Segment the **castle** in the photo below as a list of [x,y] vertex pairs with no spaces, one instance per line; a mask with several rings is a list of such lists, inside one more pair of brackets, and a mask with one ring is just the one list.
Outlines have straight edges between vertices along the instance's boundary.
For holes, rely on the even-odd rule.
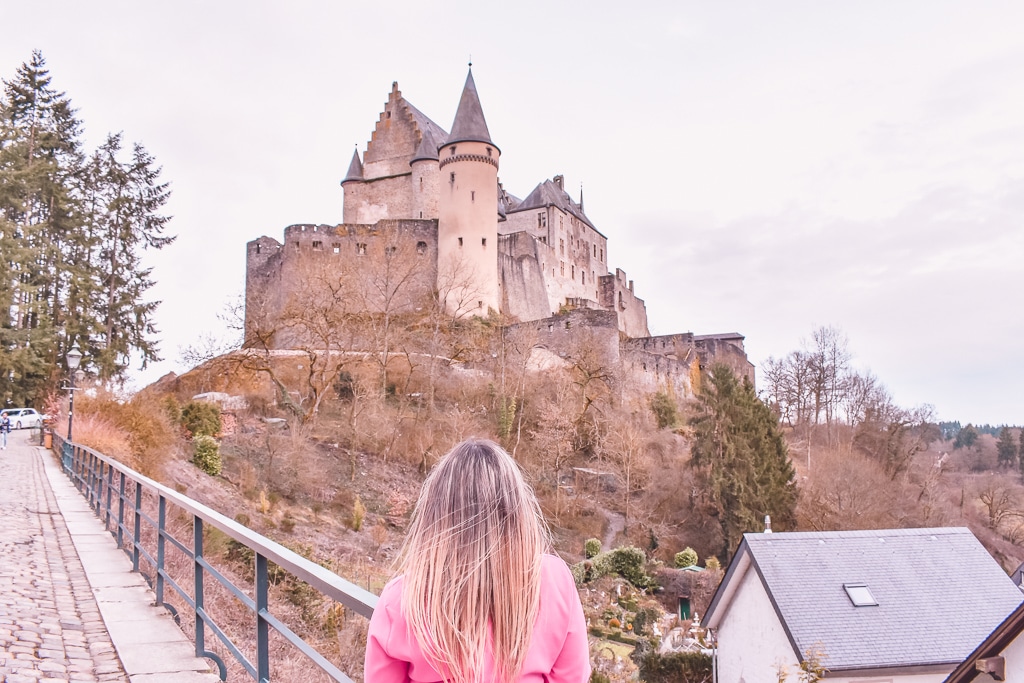
[[[607,239],[584,213],[582,191],[578,203],[565,190],[562,175],[543,181],[521,200],[505,190],[498,178],[501,150],[490,136],[470,66],[455,118],[449,133],[404,99],[395,82],[362,158],[356,149],[342,184],[344,196],[342,225],[292,225],[285,229],[283,243],[265,235],[247,244],[246,303],[247,344],[253,345],[252,329],[275,329],[260,340],[268,348],[288,349],[298,342],[295,337],[266,323],[280,317],[290,297],[294,299],[302,265],[311,255],[341,271],[364,258],[396,258],[399,253],[413,254],[431,267],[409,271],[417,289],[439,289],[446,308],[455,316],[497,313],[538,330],[537,354],[564,357],[580,328],[600,338],[609,355],[646,388],[669,386],[683,396],[690,394],[694,365],[722,361],[753,380],[753,367],[746,358],[740,334],[649,336],[646,307],[622,269],[610,270]],[[368,309],[379,309],[380,303],[364,303]]]

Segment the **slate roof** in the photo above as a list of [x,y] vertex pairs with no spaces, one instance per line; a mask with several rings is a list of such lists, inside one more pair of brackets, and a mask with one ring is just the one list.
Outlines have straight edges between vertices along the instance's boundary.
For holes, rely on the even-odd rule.
[[596,231],[598,231],[583,212],[582,207],[573,200],[568,193],[561,188],[553,181],[549,179],[537,185],[523,200],[508,208],[508,213],[513,213],[552,206],[556,206],[564,212],[571,214]]
[[472,73],[470,68],[452,127],[451,133],[445,143],[454,143],[466,141],[482,142],[497,147],[491,140],[478,95]]
[[[1024,603],[1001,623],[949,676],[944,683],[969,683],[982,674],[976,667],[976,662],[980,659],[1000,656],[1024,631]],[[987,676],[984,680],[991,680]]]
[[363,180],[363,168],[357,148],[354,152],[348,171],[345,177],[341,182],[343,184],[348,181],[355,180]]
[[[958,664],[1022,601],[1022,594],[967,528],[933,528],[872,531],[806,532],[746,535],[709,607],[704,623],[714,628],[727,611],[730,600],[745,571],[757,571],[798,658],[818,643],[827,655],[826,664],[832,672]],[[843,584],[866,584],[879,605],[854,607]]]
[[[437,149],[444,144],[448,138],[448,133],[439,125],[419,110],[406,99],[402,96],[402,101],[424,138],[429,134],[436,144],[433,159],[437,158]],[[417,151],[417,157],[419,157],[419,152]]]
[[410,165],[421,160],[439,160],[438,152],[439,146],[443,143],[443,139],[439,141],[435,139],[432,129],[428,127],[423,129],[422,139],[413,157],[410,162]]

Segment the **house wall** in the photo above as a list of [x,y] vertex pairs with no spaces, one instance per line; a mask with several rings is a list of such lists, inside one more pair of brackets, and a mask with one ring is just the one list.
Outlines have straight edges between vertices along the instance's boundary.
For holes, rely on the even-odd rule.
[[[826,675],[826,680],[830,683],[942,683],[953,669],[951,666],[946,673],[905,675],[897,675],[881,676],[873,675],[861,677],[846,677],[831,675]],[[790,680],[796,681],[796,675],[790,677]],[[980,681],[984,677],[980,677],[976,680]]]
[[745,574],[724,618],[720,622],[717,634],[718,644],[718,683],[767,683],[777,681],[775,673],[779,665],[785,666],[794,680],[798,665],[798,660],[765,590],[755,570],[751,567]]
[[[1018,636],[1010,645],[1003,650],[1001,654],[1005,660],[1005,681],[1024,681],[1024,637]],[[976,683],[995,683],[995,679],[990,674],[980,674],[974,679]]]

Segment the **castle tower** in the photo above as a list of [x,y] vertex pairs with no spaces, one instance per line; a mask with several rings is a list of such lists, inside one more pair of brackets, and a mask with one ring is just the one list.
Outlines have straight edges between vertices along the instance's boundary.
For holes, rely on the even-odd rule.
[[410,163],[412,178],[412,190],[413,196],[412,217],[419,219],[430,219],[438,216],[439,183],[439,157],[438,152],[439,142],[435,138],[431,128],[426,128],[423,133],[421,142]]
[[[497,250],[498,194],[497,174],[500,151],[490,138],[470,66],[458,109],[448,139],[438,150],[440,176],[439,181],[438,270],[439,286],[446,291],[446,303],[450,311],[486,316],[489,308],[500,312],[501,295],[499,289]],[[452,285],[446,287],[445,279]]]

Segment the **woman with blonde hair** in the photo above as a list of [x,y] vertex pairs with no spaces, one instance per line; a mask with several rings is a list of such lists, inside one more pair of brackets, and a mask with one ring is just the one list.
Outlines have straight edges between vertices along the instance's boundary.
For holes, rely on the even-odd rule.
[[518,683],[522,682],[581,683],[589,680],[590,670],[586,624],[573,578],[562,560],[549,553],[548,533],[535,497],[514,460],[499,445],[483,439],[467,439],[442,458],[425,481],[399,559],[400,575],[386,585],[370,622],[364,672],[366,683]]

